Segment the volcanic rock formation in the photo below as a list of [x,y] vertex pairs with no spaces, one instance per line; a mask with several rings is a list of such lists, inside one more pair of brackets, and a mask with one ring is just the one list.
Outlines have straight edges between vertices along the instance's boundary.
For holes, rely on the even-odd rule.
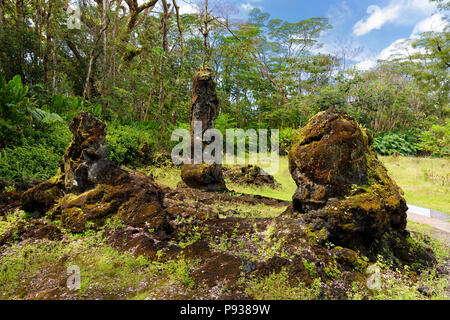
[[289,166],[290,172],[298,187],[293,197],[293,206],[290,211],[291,215],[297,216],[314,225],[317,230],[322,228],[329,233],[329,239],[335,243],[348,245],[354,247],[362,243],[370,243],[375,239],[379,238],[389,229],[402,233],[406,226],[406,203],[402,196],[402,191],[389,176],[383,164],[379,161],[373,148],[373,139],[367,131],[359,126],[353,118],[345,113],[334,108],[331,108],[314,116],[307,125],[298,131],[289,154]]
[[266,172],[261,168],[255,165],[248,165],[248,166],[236,168],[232,168],[224,171],[223,174],[225,178],[230,179],[233,183],[253,185],[254,186],[267,186],[272,188],[276,188],[279,184],[275,180],[273,176]]
[[28,190],[21,196],[21,209],[33,213],[36,217],[49,211],[52,217],[60,217],[64,227],[76,232],[84,231],[89,222],[95,226],[99,226],[103,224],[106,218],[119,218],[129,225],[159,229],[166,227],[166,213],[163,207],[163,192],[150,177],[140,173],[122,170],[107,158],[106,133],[106,125],[87,112],[82,112],[74,118],[69,127],[73,135],[71,144],[66,151],[57,174],[52,178]]
[[[190,130],[191,144],[191,154],[193,159],[194,151],[194,139],[203,137],[206,130],[214,128],[214,122],[219,112],[219,101],[216,92],[216,86],[212,78],[210,67],[204,67],[195,74],[192,87],[193,89],[191,105],[191,126]],[[181,168],[181,177],[183,181],[187,186],[208,191],[219,191],[226,190],[225,183],[222,174],[221,164],[214,163],[214,164],[203,163],[199,164],[183,164]],[[201,137],[196,136],[194,130],[196,121],[202,124]],[[209,143],[202,142],[203,148]]]

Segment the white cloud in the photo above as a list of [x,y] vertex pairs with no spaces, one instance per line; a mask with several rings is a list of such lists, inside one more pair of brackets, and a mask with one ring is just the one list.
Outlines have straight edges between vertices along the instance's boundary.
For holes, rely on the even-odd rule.
[[241,8],[246,11],[250,11],[254,9],[255,7],[249,2],[241,4]]
[[374,59],[367,59],[365,60],[364,60],[355,65],[355,66],[358,70],[365,71],[369,70],[375,67],[376,65],[376,63]]
[[416,53],[421,52],[423,53],[423,49],[417,48],[413,48],[411,44],[421,33],[431,31],[440,32],[444,30],[446,23],[442,14],[437,13],[417,23],[414,27],[409,39],[399,39],[394,42],[389,46],[381,51],[377,58],[377,59],[382,60],[387,60],[391,58],[396,58],[407,57],[412,54]]
[[358,36],[364,35],[375,29],[379,29],[387,22],[393,21],[397,18],[401,9],[401,6],[397,4],[398,5],[389,6],[382,9],[376,5],[372,5],[367,8],[367,12],[370,16],[365,20],[359,20],[355,25],[353,29],[353,33]]
[[417,51],[411,46],[411,42],[407,39],[398,39],[386,48],[381,51],[377,58],[379,60],[387,60],[393,58],[397,58],[406,57],[415,51]]
[[424,53],[424,49],[420,48],[413,48],[412,45],[413,40],[411,39],[402,38],[395,41],[387,47],[380,52],[376,57],[369,59],[364,60],[354,66],[363,71],[368,70],[374,68],[377,64],[378,60],[406,59],[411,55],[419,52]]
[[338,4],[331,4],[327,13],[327,18],[328,16],[329,20],[334,27],[339,26],[345,23],[349,18],[352,14],[352,10],[351,9],[348,5],[346,1],[344,1]]
[[375,57],[365,59],[355,65],[356,68],[363,71],[369,70],[377,66],[377,60],[384,60],[399,59],[403,58],[406,59],[410,55],[418,52],[422,52],[422,50],[417,48],[413,48],[411,44],[412,43],[411,39],[403,39],[403,38],[395,41],[390,45],[384,49],[377,55],[373,56]]
[[180,6],[180,14],[191,14],[196,13],[198,12],[198,8],[197,5],[193,4],[186,3],[182,3],[182,4],[178,6]]
[[421,33],[426,32],[432,31],[437,32],[442,32],[444,29],[446,25],[446,20],[445,22],[444,17],[441,13],[437,13],[428,18],[425,19],[416,24],[410,37],[411,38],[417,38]]
[[435,4],[431,3],[427,0],[392,0],[384,7],[380,7],[376,5],[372,5],[367,8],[367,13],[370,15],[365,19],[361,19],[354,25],[353,30],[354,35],[361,36],[366,34],[376,29],[381,29],[381,27],[387,23],[403,24],[404,25],[413,24],[422,17],[431,14],[436,9]]

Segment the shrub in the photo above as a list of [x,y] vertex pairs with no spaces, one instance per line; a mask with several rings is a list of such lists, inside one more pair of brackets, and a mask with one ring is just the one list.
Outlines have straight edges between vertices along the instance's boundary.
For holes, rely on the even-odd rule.
[[[238,125],[236,121],[228,114],[224,113],[219,115],[215,121],[215,128],[221,131],[222,134],[225,138],[226,130],[226,129],[237,128]],[[187,129],[189,130],[189,126]]]
[[323,88],[318,95],[314,96],[313,103],[318,110],[322,111],[326,110],[331,107],[343,108],[346,104],[345,97],[340,90],[334,87],[326,86],[328,87]]
[[296,129],[290,128],[281,128],[279,131],[279,141],[280,145],[279,150],[280,150],[280,154],[283,155],[288,153],[292,143],[294,137],[297,131]]
[[374,147],[376,152],[381,155],[391,155],[397,152],[401,155],[406,156],[411,155],[415,155],[417,151],[416,147],[412,142],[408,141],[408,137],[405,135],[401,135],[393,132],[389,132],[384,134],[376,136],[374,139]]
[[56,173],[60,161],[71,139],[71,135],[65,123],[59,123],[50,124],[39,130],[27,127],[24,127],[21,131],[6,137],[10,140],[14,140],[13,143],[9,143],[7,147],[0,149],[0,180],[2,184],[13,185],[20,187],[26,187],[31,184],[50,178]]
[[430,130],[423,132],[419,135],[419,141],[417,144],[417,148],[422,152],[432,156],[439,157],[446,157],[450,156],[450,119],[447,119],[445,126],[443,126],[436,124],[431,126]]
[[62,122],[63,120],[58,114],[52,113],[46,110],[38,108],[37,102],[34,97],[27,97],[29,90],[28,86],[24,86],[22,82],[21,77],[17,75],[10,81],[7,84],[1,76],[0,79],[0,116],[4,119],[18,125],[26,125],[32,124],[35,126],[44,126],[56,122]]
[[0,152],[0,179],[3,184],[13,184],[22,187],[26,187],[27,185],[48,179],[56,173],[61,158],[60,154],[54,152],[53,148],[43,145],[31,145],[25,144],[17,147],[1,149]]
[[22,144],[35,145],[42,145],[51,150],[55,153],[62,157],[69,144],[71,140],[71,133],[66,123],[53,123],[55,124],[48,125],[42,129],[38,130],[31,129],[29,130],[24,130],[24,135],[21,139]]
[[135,166],[144,161],[148,161],[155,152],[157,147],[157,132],[154,130],[147,130],[141,127],[135,127],[124,125],[116,125],[118,124],[108,126],[107,135],[107,141],[109,157],[113,162],[119,165],[128,165]]

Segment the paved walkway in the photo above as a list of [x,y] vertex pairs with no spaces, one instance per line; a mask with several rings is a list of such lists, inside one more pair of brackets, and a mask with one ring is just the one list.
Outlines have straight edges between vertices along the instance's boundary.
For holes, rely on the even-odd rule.
[[435,229],[439,234],[439,238],[440,238],[446,241],[450,242],[450,223],[445,221],[427,217],[417,214],[408,211],[407,216],[408,220],[409,220],[420,223],[429,225]]
[[408,204],[408,211],[415,214],[424,216],[430,218],[432,218],[440,220],[447,221],[450,219],[450,215],[445,214],[447,213],[440,212],[436,210],[431,209]]
[[417,222],[427,224],[433,227],[446,232],[450,233],[450,223],[445,221],[432,218],[425,217],[408,211],[407,216],[408,214],[408,219]]

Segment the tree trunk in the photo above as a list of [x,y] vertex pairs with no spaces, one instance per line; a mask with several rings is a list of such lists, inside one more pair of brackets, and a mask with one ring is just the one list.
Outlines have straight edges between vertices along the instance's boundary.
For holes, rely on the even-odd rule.
[[107,96],[109,91],[108,86],[108,56],[107,35],[107,16],[109,7],[109,3],[108,0],[103,0],[102,5],[102,27],[104,31],[103,32],[103,52],[104,56],[103,67],[103,83],[102,94],[103,96]]
[[0,21],[4,27],[6,24],[6,23],[4,11],[5,5],[6,7],[5,0],[0,0]]
[[[125,48],[129,40],[131,34],[138,24],[142,19],[138,22],[139,15],[144,11],[148,12],[148,10],[153,8],[159,0],[151,0],[146,2],[139,6],[138,1],[136,0],[125,0],[129,8],[129,14],[128,18],[126,31],[121,35],[121,40]],[[130,53],[125,50],[122,57],[126,63],[130,63],[133,58],[141,52],[139,50]]]
[[104,31],[104,27],[101,28],[103,29],[99,32],[97,37],[94,42],[92,50],[90,56],[85,85],[83,94],[83,98],[87,98],[90,99],[91,88],[90,87],[92,72],[93,63],[94,63],[99,56],[100,54],[100,50],[97,54],[96,51],[98,43],[102,37],[100,36],[102,35]]
[[55,94],[56,84],[56,77],[57,71],[56,73],[57,63],[57,42],[55,38],[53,42],[52,62],[52,94]]
[[25,74],[24,70],[25,60],[25,52],[24,45],[23,45],[25,40],[24,35],[25,22],[24,7],[24,1],[22,0],[16,0],[16,13],[17,15],[16,20],[16,28],[17,26],[19,31],[20,30],[23,32],[20,32],[21,36],[20,37],[21,39],[19,47],[18,62],[20,66],[20,75],[24,81]]
[[166,0],[162,0],[163,10],[161,19],[162,39],[162,46],[164,51],[164,55],[160,58],[160,72],[159,95],[159,107],[160,117],[162,114],[162,110],[164,105],[165,99],[164,79],[165,67],[167,60],[167,55],[169,50],[168,47],[168,38],[167,40],[168,31],[169,7]]
[[206,63],[206,59],[207,43],[208,33],[209,35],[208,26],[208,22],[209,24],[208,17],[208,0],[205,0],[205,5],[204,22],[203,35],[204,39],[203,56],[203,67],[205,67]]
[[180,17],[179,7],[176,2],[176,0],[172,0],[175,8],[177,21],[177,25],[179,33],[180,49],[181,54],[180,59],[180,67],[183,68],[184,62],[184,46],[183,29],[181,24]]

